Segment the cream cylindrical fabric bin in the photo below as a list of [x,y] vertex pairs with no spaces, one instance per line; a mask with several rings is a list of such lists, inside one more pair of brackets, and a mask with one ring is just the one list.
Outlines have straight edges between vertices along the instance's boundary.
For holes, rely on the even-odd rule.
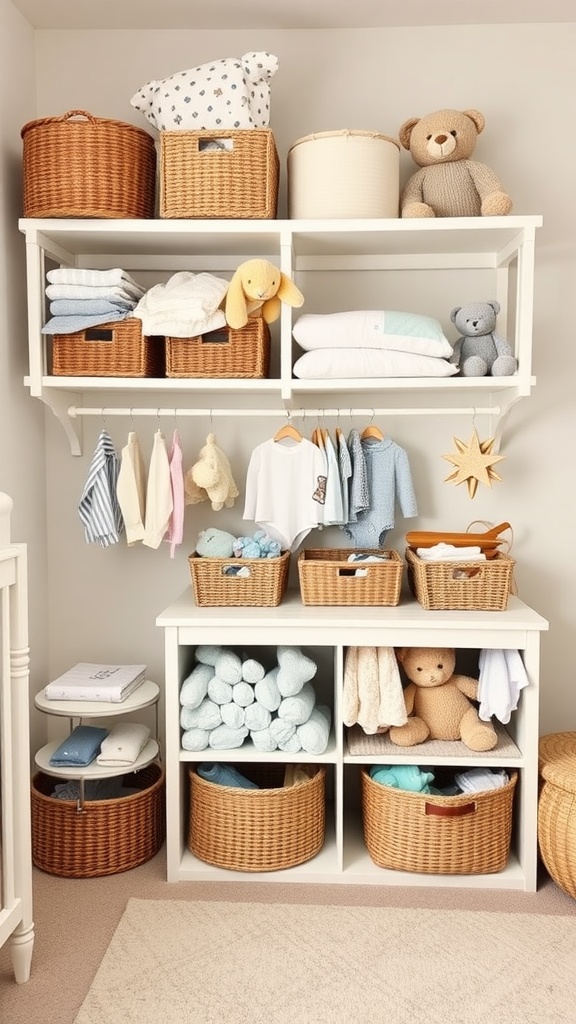
[[368,131],[339,130],[316,133],[297,140],[289,150],[287,162],[288,180],[288,213],[290,218],[394,218],[399,216],[399,159],[400,147],[397,141],[384,135]]

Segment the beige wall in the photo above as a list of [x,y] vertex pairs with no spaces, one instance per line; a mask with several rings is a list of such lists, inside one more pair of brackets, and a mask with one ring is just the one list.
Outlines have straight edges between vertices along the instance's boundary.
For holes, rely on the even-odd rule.
[[[518,594],[550,620],[550,633],[543,638],[542,732],[576,727],[576,707],[568,671],[572,610],[576,602],[571,546],[574,494],[569,447],[574,436],[573,378],[576,367],[571,298],[575,277],[576,206],[571,198],[576,145],[572,131],[576,24],[337,31],[163,31],[36,31],[37,115],[53,115],[74,107],[147,126],[128,101],[141,84],[217,57],[266,48],[279,56],[280,68],[272,84],[272,123],[282,164],[280,214],[285,212],[286,155],[291,142],[310,132],[341,128],[365,128],[396,135],[403,119],[445,106],[475,107],[484,112],[488,123],[476,154],[499,173],[513,197],[517,214],[543,214],[544,224],[537,238],[535,313],[535,393],[512,410],[503,441],[502,483],[480,489],[472,502],[464,489],[443,482],[450,469],[440,456],[453,450],[453,436],[468,436],[473,424],[463,417],[396,419],[383,426],[409,452],[420,508],[419,527],[464,529],[473,519],[513,523]],[[76,509],[100,425],[96,420],[86,422],[84,456],[71,457],[62,428],[50,416],[47,429],[50,672],[54,674],[80,659],[124,658],[147,661],[152,673],[162,678],[163,637],[154,624],[157,613],[189,583],[187,553],[193,549],[198,530],[209,523],[242,533],[241,506],[214,518],[202,507],[188,515],[185,542],[175,562],[165,550],[129,549],[123,544],[107,550],[85,545]],[[251,448],[270,433],[269,423],[218,420],[217,437],[229,455],[241,486]],[[211,424],[190,420],[180,426],[187,466],[192,462]],[[449,328],[449,309],[462,301],[461,284],[455,278],[453,295],[443,296],[443,308],[434,310]],[[402,551],[407,523],[399,516],[388,543]],[[124,442],[128,422],[111,419],[106,424],[118,446]],[[137,426],[145,452],[149,451],[155,423],[147,420]],[[40,471],[42,436],[25,462]],[[21,117],[12,126],[12,149],[17,152]],[[402,178],[414,169],[407,154],[402,153]],[[337,277],[338,296],[345,294],[348,282]],[[169,437],[174,424],[161,424]],[[338,543],[338,533],[323,542]],[[40,509],[33,526],[40,529]]]
[[[46,561],[46,523],[44,411],[40,403],[32,402],[23,386],[23,378],[27,370],[26,285],[24,258],[24,240],[16,225],[21,211],[21,151],[20,128],[36,112],[34,32],[8,0],[0,0],[0,87],[3,99],[0,109],[0,488],[13,498],[12,531],[13,540],[27,543],[30,572],[29,601],[30,664],[33,692],[43,684],[47,664],[48,604]],[[35,723],[37,730],[42,728],[41,723]]]

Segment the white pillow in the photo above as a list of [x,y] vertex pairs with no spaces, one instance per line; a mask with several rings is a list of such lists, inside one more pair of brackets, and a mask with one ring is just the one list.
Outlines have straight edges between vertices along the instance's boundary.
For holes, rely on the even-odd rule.
[[293,327],[293,337],[305,351],[326,348],[361,348],[388,349],[444,358],[450,357],[453,349],[446,337],[438,320],[428,316],[404,312],[384,311],[365,311],[361,310],[321,314],[305,314],[299,317]]
[[270,81],[278,67],[278,58],[267,52],[250,52],[239,58],[224,58],[174,74],[164,80],[148,82],[136,92],[129,102],[158,130],[193,130],[267,128],[270,120]]
[[304,353],[294,364],[293,371],[296,377],[308,379],[408,377],[441,377],[450,376],[458,372],[458,367],[441,358],[389,350],[353,348],[326,348]]

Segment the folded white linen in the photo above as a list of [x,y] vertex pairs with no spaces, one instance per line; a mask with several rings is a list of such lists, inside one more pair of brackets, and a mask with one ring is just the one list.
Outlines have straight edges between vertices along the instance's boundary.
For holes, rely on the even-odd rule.
[[342,348],[332,347],[305,352],[294,364],[293,371],[295,376],[302,379],[343,379],[402,377],[444,377],[451,376],[458,372],[458,366],[451,364],[445,359],[434,356],[423,355],[389,349],[357,348]]
[[154,286],[142,296],[133,314],[142,320],[144,335],[164,335],[174,337],[194,337],[224,327],[226,323],[224,312],[219,306],[228,289],[229,282],[208,273],[195,274],[187,271],[181,271],[171,276],[168,281]]
[[486,560],[486,556],[479,546],[460,547],[442,542],[427,548],[417,548],[416,553],[421,560],[434,561],[455,561]]
[[46,276],[49,284],[112,286],[122,286],[129,285],[143,294],[146,289],[137,282],[122,268],[114,268],[107,270],[98,270],[83,268],[62,267],[47,272]]
[[101,286],[76,284],[49,284],[46,289],[46,295],[49,300],[66,299],[78,299],[89,300],[93,299],[124,300],[131,302],[140,300],[143,294],[139,288],[132,286],[128,281],[121,285],[105,285]]
[[136,760],[148,741],[150,734],[150,730],[146,725],[135,723],[123,723],[112,728],[107,736],[102,742],[99,754],[96,759],[98,764],[105,766],[115,766],[119,767],[133,764]]
[[386,349],[444,358],[450,358],[454,349],[445,336],[440,322],[431,316],[393,311],[354,310],[324,314],[304,314],[297,319],[293,327],[293,336],[302,349],[308,351],[327,348],[365,348]]

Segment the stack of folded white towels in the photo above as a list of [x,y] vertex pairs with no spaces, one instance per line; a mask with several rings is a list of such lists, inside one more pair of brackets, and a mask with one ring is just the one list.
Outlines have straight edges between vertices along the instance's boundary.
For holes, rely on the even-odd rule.
[[48,272],[46,294],[50,302],[50,318],[43,328],[43,333],[54,335],[75,333],[91,327],[122,320],[134,315],[134,310],[146,290],[122,269],[99,270],[63,267]]

